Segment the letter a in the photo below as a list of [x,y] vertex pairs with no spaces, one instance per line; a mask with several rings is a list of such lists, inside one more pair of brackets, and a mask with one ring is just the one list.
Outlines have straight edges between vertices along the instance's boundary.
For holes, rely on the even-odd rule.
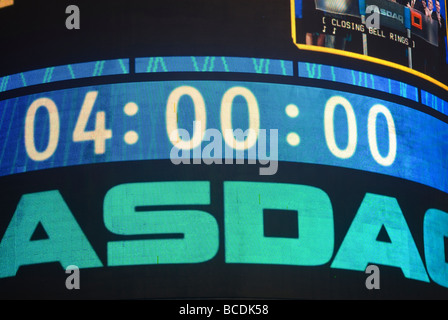
[[66,273],[68,274],[73,273],[67,277],[65,284],[66,284],[66,288],[70,290],[75,289],[80,289],[80,272],[78,267],[74,265],[71,265],[66,268]]
[[66,14],[70,14],[71,15],[67,17],[65,25],[68,30],[76,29],[80,29],[80,11],[77,5],[68,5],[66,9]]
[[366,274],[370,274],[367,278],[365,284],[366,284],[366,288],[370,290],[373,289],[380,289],[380,274],[379,267],[375,265],[368,265],[365,271]]
[[[48,191],[23,195],[20,200],[10,223],[0,243],[0,278],[11,277],[15,276],[21,265],[31,265],[52,262],[59,262],[64,267],[75,264],[80,268],[87,268],[102,267],[102,264],[71,212],[58,190]],[[48,235],[48,239],[36,240],[30,240],[39,223],[40,223]]]
[[369,5],[366,9],[366,14],[370,14],[366,19],[366,24],[367,28],[371,28],[378,29],[380,28],[380,12],[378,6],[374,5]]
[[[372,263],[401,268],[403,273],[406,278],[429,282],[428,276],[413,238],[397,200],[395,198],[374,194],[366,193],[359,209],[330,267],[352,270],[364,271],[368,264]],[[391,241],[390,243],[376,240],[383,226],[388,234]]]

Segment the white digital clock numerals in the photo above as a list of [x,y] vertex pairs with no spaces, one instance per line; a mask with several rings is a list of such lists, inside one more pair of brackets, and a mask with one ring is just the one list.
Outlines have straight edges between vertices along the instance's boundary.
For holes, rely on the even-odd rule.
[[[196,88],[189,86],[181,86],[172,91],[168,98],[166,110],[166,126],[168,135],[170,142],[178,148],[186,150],[192,149],[200,145],[205,135],[206,121],[206,111],[204,99],[201,94]],[[179,134],[179,129],[177,124],[178,116],[178,107],[180,98],[185,95],[188,95],[193,101],[195,113],[195,126],[193,136],[190,140],[182,140]]]
[[[189,150],[195,148],[200,145],[204,138],[206,129],[206,107],[204,99],[200,92],[196,88],[189,86],[182,86],[173,90],[169,95],[166,108],[166,127],[168,136],[171,143],[179,149]],[[237,150],[246,150],[252,148],[257,142],[260,126],[260,119],[258,103],[253,93],[249,89],[238,86],[227,90],[222,97],[220,113],[221,127],[224,139],[227,145]],[[177,124],[178,116],[178,107],[180,98],[185,95],[189,96],[193,101],[195,113],[195,126],[193,136],[190,140],[183,140],[179,133],[185,132],[185,129],[179,129]],[[247,137],[242,141],[235,139],[235,131],[232,125],[232,112],[233,102],[236,96],[241,96],[246,100],[249,113],[249,125]]]
[[[60,131],[60,122],[58,109],[54,101],[48,98],[39,98],[31,104],[27,111],[25,121],[25,130],[24,134],[25,140],[25,148],[29,158],[35,161],[44,161],[50,158],[55,152],[58,146]],[[90,131],[86,130],[87,124],[92,113],[92,110],[98,95],[98,91],[89,91],[86,95],[73,132],[73,141],[78,142],[93,141],[95,154],[105,154],[105,140],[112,138],[112,130],[106,129],[106,115],[104,111],[100,111],[96,113],[95,122],[95,129]],[[37,111],[42,107],[48,112],[49,130],[49,136],[47,144],[43,151],[37,150],[35,142],[35,120]]]
[[[358,137],[356,116],[352,106],[346,98],[339,96],[333,96],[326,103],[324,114],[324,127],[326,143],[331,153],[335,156],[341,159],[347,159],[353,156],[356,150]],[[395,160],[397,151],[397,140],[395,124],[391,113],[389,109],[383,105],[376,104],[369,110],[367,122],[367,131],[369,148],[372,156],[377,163],[383,166],[391,166]],[[336,143],[334,125],[334,113],[337,105],[341,105],[344,109],[347,117],[348,127],[348,142],[346,149],[340,149]],[[385,117],[387,124],[389,144],[388,153],[384,158],[378,150],[377,131],[377,120],[379,113]]]
[[[58,111],[56,104],[50,98],[39,98],[32,103],[28,109],[25,120],[25,146],[28,156],[35,161],[44,161],[53,155],[57,147],[59,139],[60,123]],[[48,113],[49,125],[49,137],[45,151],[37,151],[35,143],[35,117],[38,109],[42,107],[45,108]]]
[[75,127],[73,134],[73,141],[75,142],[94,141],[94,150],[95,154],[105,154],[105,140],[112,138],[112,131],[107,129],[106,128],[106,116],[104,111],[100,111],[96,113],[95,124],[95,129],[90,131],[86,131],[87,124],[92,112],[93,107],[95,103],[98,93],[97,91],[91,91],[87,93],[79,115]]

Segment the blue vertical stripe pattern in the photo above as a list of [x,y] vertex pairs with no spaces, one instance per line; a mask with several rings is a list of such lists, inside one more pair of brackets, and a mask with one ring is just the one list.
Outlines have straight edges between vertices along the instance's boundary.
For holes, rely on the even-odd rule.
[[183,56],[177,57],[148,57],[136,58],[136,73],[182,72],[235,72],[291,76],[293,76],[293,61],[260,58],[226,57],[204,56],[203,57],[193,56],[187,57]]
[[65,65],[61,66],[51,67],[36,70],[28,71],[6,76],[0,78],[0,92],[3,92],[24,87],[67,80],[110,75],[125,74],[129,74],[129,59],[117,59],[115,60],[106,60]]
[[381,91],[396,95],[418,102],[418,89],[415,87],[402,82],[390,79],[372,74],[359,71],[326,65],[303,62],[299,62],[298,65],[299,77],[324,80],[333,81]]
[[421,90],[422,101],[422,105],[423,104],[436,110],[446,115],[448,115],[448,102],[434,95],[423,90]]

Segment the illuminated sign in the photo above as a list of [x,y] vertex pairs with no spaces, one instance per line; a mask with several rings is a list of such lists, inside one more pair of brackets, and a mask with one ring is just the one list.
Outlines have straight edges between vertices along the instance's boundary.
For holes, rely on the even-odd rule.
[[[0,172],[6,178],[15,174],[38,172],[43,169],[75,168],[79,165],[128,163],[132,161],[169,161],[170,171],[196,165],[213,166],[218,155],[237,157],[236,144],[224,134],[211,139],[199,133],[208,128],[224,133],[228,129],[241,128],[254,130],[279,128],[277,137],[256,135],[254,143],[243,147],[240,157],[247,159],[274,160],[281,162],[345,168],[399,178],[448,193],[446,158],[448,126],[445,122],[422,112],[399,104],[348,92],[286,84],[228,81],[152,81],[91,86],[41,93],[3,100],[0,133],[2,137]],[[17,205],[6,224],[0,247],[0,278],[12,278],[24,266],[58,261],[64,267],[75,265],[83,270],[91,268],[147,265],[198,264],[216,260],[218,250],[224,250],[225,264],[247,264],[303,266],[326,266],[335,269],[363,271],[370,262],[401,269],[405,278],[448,287],[444,240],[448,234],[448,213],[435,207],[426,208],[419,222],[412,216],[412,228],[408,225],[409,213],[403,211],[396,197],[366,190],[361,203],[340,243],[335,243],[335,236],[341,237],[333,202],[325,191],[318,187],[296,182],[230,181],[224,177],[221,183],[223,220],[219,222],[206,206],[214,206],[211,185],[219,182],[199,180],[118,183],[105,190],[102,208],[91,213],[104,221],[96,227],[121,237],[107,242],[106,258],[101,260],[89,237],[83,229],[57,186],[37,192],[20,192]],[[268,236],[266,217],[271,212],[275,216],[286,211],[296,217],[297,236]],[[275,167],[271,180],[279,175],[292,175],[283,166],[270,163],[269,168]],[[47,239],[31,240],[38,224],[46,231]],[[421,224],[425,235],[417,241],[410,230]],[[169,137],[180,128],[191,134],[173,140]],[[173,154],[191,157],[192,162],[173,162]],[[376,240],[381,230],[385,228],[391,243]],[[266,153],[250,153],[261,143],[267,144]],[[168,238],[145,239],[145,235],[169,235]],[[176,148],[180,140],[187,139],[184,150]],[[199,119],[203,125],[202,129],[191,125]]]
[[[66,6],[52,1],[15,7],[0,22],[15,31],[13,47],[22,52],[39,52],[29,60],[12,50],[2,51],[0,90],[0,298],[105,298],[122,299],[237,298],[289,299],[356,298],[447,298],[448,290],[448,105],[444,58],[419,57],[426,45],[438,57],[443,36],[440,17],[436,34],[422,13],[385,0],[292,1],[248,0],[237,4],[224,0],[197,0],[197,7],[186,1],[128,4],[114,2],[104,15],[99,6],[85,2],[81,9],[86,20],[81,33],[65,28]],[[381,287],[368,282],[369,269],[381,273]],[[425,58],[432,69],[425,74],[421,68]],[[378,13],[378,26],[367,19]],[[330,52],[361,59],[339,58]],[[36,21],[45,16],[44,26]]]
[[[224,184],[225,263],[274,264],[304,266],[314,266],[328,263],[334,252],[334,220],[331,201],[325,192],[317,188],[302,185],[229,181]],[[210,205],[210,187],[208,182],[198,181],[178,182],[136,183],[116,186],[107,192],[104,201],[104,225],[111,232],[125,236],[152,234],[182,234],[181,238],[172,239],[111,241],[107,246],[107,256],[108,266],[118,266],[162,264],[185,264],[206,262],[215,256],[219,247],[219,227],[213,215],[201,210],[155,210],[148,212],[152,206]],[[102,267],[101,262],[58,191],[52,191],[23,195],[0,244],[0,278],[14,276],[21,265],[58,261],[65,267],[74,264],[82,268]],[[406,278],[427,282],[429,279],[405,219],[396,199],[367,193],[331,265],[335,268],[364,271],[369,262],[401,268]],[[425,214],[423,224],[425,233],[424,242],[426,264],[431,278],[441,286],[448,287],[448,265],[444,258],[444,238],[448,233],[448,213],[430,208]],[[298,232],[301,236],[294,239],[264,236],[263,209],[287,209],[298,213]],[[45,240],[29,241],[36,227],[40,222],[50,238]],[[375,240],[383,226],[391,238],[390,244]],[[136,209],[145,206],[145,211]]]
[[[9,118],[3,116],[0,131],[2,137],[0,175],[82,164],[121,161],[171,159],[174,144],[169,137],[174,129],[187,129],[191,138],[198,134],[193,127],[193,121],[202,121],[202,130],[212,128],[224,133],[228,129],[266,129],[268,146],[272,145],[269,129],[278,129],[278,160],[337,166],[389,175],[420,183],[447,192],[447,168],[442,160],[447,157],[448,147],[445,137],[448,131],[446,123],[419,111],[394,103],[350,93],[343,93],[333,90],[290,85],[224,81],[166,81],[158,82],[118,84],[79,88],[20,97],[0,102],[3,115],[10,114]],[[208,142],[199,140],[187,157],[214,158],[214,152]],[[220,155],[233,155],[234,151],[227,151],[233,140],[224,136],[213,144]],[[243,149],[245,158],[259,152],[251,152],[258,147],[255,140]],[[297,116],[289,114],[286,108],[291,105],[299,111]],[[260,159],[269,160],[269,147]],[[291,143],[291,137],[298,135],[300,143]],[[126,107],[134,107],[136,112],[129,115]],[[179,151],[178,158],[187,154]],[[135,138],[128,140],[129,133]]]
[[366,8],[370,5],[376,5],[380,10],[381,17],[380,20],[381,21],[380,26],[385,26],[405,33],[406,28],[405,17],[404,19],[405,13],[405,7],[397,3],[389,1],[373,0],[366,0]]

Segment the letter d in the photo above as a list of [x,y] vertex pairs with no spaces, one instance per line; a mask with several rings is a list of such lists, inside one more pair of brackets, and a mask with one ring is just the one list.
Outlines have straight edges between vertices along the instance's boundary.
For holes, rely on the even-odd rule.
[[[308,186],[278,183],[268,183],[237,181],[224,181],[225,233],[225,255],[226,263],[300,265],[307,266],[322,265],[328,262],[333,254],[334,242],[333,212],[330,200],[326,193],[320,189]],[[284,209],[296,211],[298,224],[297,228],[299,237],[295,238],[265,236],[264,209]]]

